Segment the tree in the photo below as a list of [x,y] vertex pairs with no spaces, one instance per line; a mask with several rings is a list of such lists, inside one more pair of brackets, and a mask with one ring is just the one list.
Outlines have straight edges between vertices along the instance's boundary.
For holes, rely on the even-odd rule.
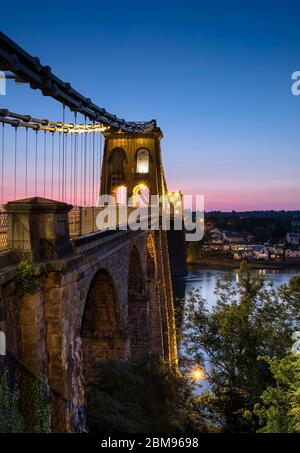
[[18,433],[25,432],[24,422],[19,410],[18,402],[19,400],[19,391],[16,389],[13,390],[8,387],[7,380],[7,372],[5,371],[1,373],[0,380],[0,433]]
[[290,285],[284,285],[278,292],[270,285],[265,285],[262,278],[251,273],[247,263],[242,263],[238,274],[239,280],[236,286],[229,275],[217,282],[216,291],[219,300],[210,312],[206,307],[206,303],[199,291],[192,291],[186,299],[183,334],[183,343],[188,361],[200,362],[206,367],[207,379],[210,385],[210,390],[201,395],[199,400],[217,426],[224,432],[255,432],[258,426],[258,421],[255,417],[251,419],[243,416],[244,412],[251,411],[265,389],[272,385],[274,380],[267,361],[259,357],[263,355],[271,357],[283,357],[292,344],[292,334],[299,319],[299,311],[300,301],[296,293],[300,287],[299,281],[293,280]]
[[300,356],[291,354],[281,359],[277,358],[268,358],[264,359],[269,363],[276,385],[268,387],[262,394],[260,402],[255,405],[253,413],[259,418],[259,424],[261,427],[257,432],[264,433],[300,433]]
[[96,376],[88,392],[88,425],[91,432],[122,432],[135,433],[142,432],[146,433],[151,432],[204,432],[210,430],[209,424],[205,420],[187,379],[176,370],[165,365],[154,356],[150,355],[140,358],[132,359],[127,362],[113,361],[105,361],[98,364]]

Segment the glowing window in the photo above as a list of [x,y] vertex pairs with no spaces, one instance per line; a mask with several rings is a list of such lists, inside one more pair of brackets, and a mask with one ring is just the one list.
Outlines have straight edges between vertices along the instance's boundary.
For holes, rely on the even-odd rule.
[[127,203],[127,187],[125,186],[118,186],[116,190],[116,203],[120,205],[126,205]]
[[149,173],[149,153],[147,149],[140,149],[137,154],[137,173]]

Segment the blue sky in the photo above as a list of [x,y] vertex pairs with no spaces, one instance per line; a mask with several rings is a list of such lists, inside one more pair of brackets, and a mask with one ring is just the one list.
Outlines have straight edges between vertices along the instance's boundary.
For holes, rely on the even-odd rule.
[[[164,165],[170,190],[180,189],[189,194],[200,193],[205,195],[206,209],[240,210],[253,209],[298,209],[300,204],[299,170],[300,166],[300,98],[291,95],[291,73],[300,69],[300,36],[299,32],[300,4],[296,1],[185,1],[169,0],[145,2],[115,0],[114,2],[62,2],[58,4],[11,2],[1,6],[1,30],[31,53],[40,57],[42,63],[50,65],[53,71],[99,105],[123,118],[130,120],[145,120],[156,118],[164,134],[162,145]],[[0,99],[3,107],[56,120],[61,114],[61,107],[55,102],[22,86],[15,86],[10,81],[7,96]]]

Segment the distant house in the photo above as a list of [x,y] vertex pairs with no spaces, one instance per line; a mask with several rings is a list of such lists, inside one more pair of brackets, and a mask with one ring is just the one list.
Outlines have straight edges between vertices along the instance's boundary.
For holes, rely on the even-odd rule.
[[247,249],[244,249],[246,250],[239,250],[234,252],[234,259],[237,260],[251,260],[256,258],[254,258],[254,254],[251,250]]
[[285,255],[286,259],[300,259],[300,249],[286,249],[285,251]]
[[257,260],[267,260],[269,257],[269,255],[267,247],[259,245],[252,245],[254,246],[250,246],[250,248],[253,254],[253,258]]
[[213,244],[223,244],[223,235],[221,231],[217,229],[212,229],[210,232],[210,242]]
[[223,236],[223,240],[231,244],[235,243],[236,244],[241,244],[247,242],[251,237],[251,235],[247,232],[237,232],[233,231],[223,230],[222,232]]
[[249,245],[248,247],[242,250],[237,250],[234,254],[234,259],[239,260],[245,259],[248,260],[266,260],[270,257],[269,256],[267,248],[261,245]]
[[300,233],[287,233],[286,237],[286,241],[288,244],[295,245],[299,245],[300,241]]

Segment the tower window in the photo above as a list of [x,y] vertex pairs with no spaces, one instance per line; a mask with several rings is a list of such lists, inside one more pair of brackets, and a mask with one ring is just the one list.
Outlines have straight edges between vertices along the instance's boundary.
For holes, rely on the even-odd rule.
[[146,174],[144,173],[149,173],[149,153],[147,149],[140,149],[137,154],[137,173],[141,173]]
[[116,203],[119,205],[126,205],[127,203],[127,187],[123,185],[122,186],[118,186],[116,190]]

